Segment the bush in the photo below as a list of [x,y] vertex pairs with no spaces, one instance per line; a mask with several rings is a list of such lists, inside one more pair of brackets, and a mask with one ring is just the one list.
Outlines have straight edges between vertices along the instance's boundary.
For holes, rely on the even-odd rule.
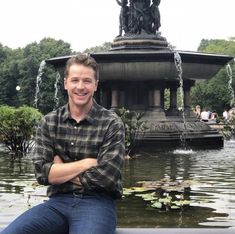
[[147,129],[146,124],[145,126],[145,121],[142,121],[141,118],[143,117],[143,113],[138,113],[134,111],[130,111],[124,108],[120,108],[115,110],[116,114],[121,118],[124,124],[125,130],[125,142],[126,154],[131,156],[135,147],[136,139],[138,133],[142,132]]
[[224,138],[228,140],[232,139],[235,139],[235,113],[231,113],[231,116],[228,122],[224,123],[225,124],[224,128],[222,132],[224,137],[226,137]]
[[7,106],[0,106],[0,139],[10,151],[14,152],[13,153],[21,156],[29,151],[33,145],[32,139],[35,134],[37,124],[43,115],[36,109],[31,107],[23,106],[18,108]]

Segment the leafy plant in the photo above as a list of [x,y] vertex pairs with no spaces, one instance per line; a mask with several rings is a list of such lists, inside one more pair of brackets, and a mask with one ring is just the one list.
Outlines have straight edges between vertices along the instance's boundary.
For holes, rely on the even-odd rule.
[[136,144],[136,139],[138,132],[143,132],[146,128],[145,121],[142,121],[141,118],[143,117],[143,113],[138,113],[134,111],[130,111],[124,108],[121,108],[116,110],[117,115],[121,118],[124,124],[125,128],[125,143],[126,151],[127,155],[131,155]]
[[35,133],[37,123],[38,123],[42,116],[42,114],[37,110],[31,107],[23,106],[18,108],[7,106],[0,106],[0,139],[5,145],[7,149],[8,149],[16,155],[22,155],[28,152],[31,148],[33,144],[32,139]]
[[189,206],[190,204],[188,193],[193,182],[191,181],[171,181],[166,178],[160,181],[142,181],[137,183],[141,186],[138,187],[124,188],[123,197],[133,195],[137,197],[141,197],[145,201],[149,203],[152,208],[168,211],[177,209],[181,209],[186,206]]
[[232,115],[229,121],[225,123],[224,127],[222,131],[223,135],[225,138],[226,139],[228,140],[234,137],[235,139],[235,113],[233,112],[231,113]]

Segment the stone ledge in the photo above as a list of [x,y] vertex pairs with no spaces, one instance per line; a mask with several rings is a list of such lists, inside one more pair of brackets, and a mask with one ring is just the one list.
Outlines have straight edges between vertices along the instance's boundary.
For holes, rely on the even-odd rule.
[[[230,234],[235,233],[235,228],[217,228],[213,229],[203,228],[118,228],[116,232],[116,234]],[[0,228],[0,233],[3,229],[4,228]]]
[[230,234],[235,233],[235,228],[223,228],[225,229],[219,228],[212,229],[204,228],[119,228],[118,230],[117,228],[116,234]]

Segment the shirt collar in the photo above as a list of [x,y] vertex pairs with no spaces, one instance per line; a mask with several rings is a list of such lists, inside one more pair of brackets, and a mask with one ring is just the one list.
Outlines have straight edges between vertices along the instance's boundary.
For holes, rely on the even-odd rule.
[[98,106],[98,105],[94,99],[93,100],[93,104],[90,110],[86,116],[85,119],[92,124],[94,124],[97,116]]
[[[92,124],[96,123],[95,122],[95,118],[97,117],[96,114],[97,116],[98,105],[94,99],[93,98],[93,103],[91,108],[90,110],[85,117],[84,120],[86,120]],[[65,121],[69,119],[71,119],[71,117],[69,109],[69,104],[67,103],[64,107],[63,109],[62,116],[63,121]]]

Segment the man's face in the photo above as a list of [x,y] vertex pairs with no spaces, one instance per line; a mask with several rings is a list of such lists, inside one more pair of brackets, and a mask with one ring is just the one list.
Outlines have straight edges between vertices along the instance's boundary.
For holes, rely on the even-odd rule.
[[95,77],[95,73],[93,69],[80,64],[73,64],[69,69],[68,77],[65,77],[64,82],[64,86],[67,91],[69,98],[69,103],[71,107],[84,108],[88,107],[87,108],[91,107],[92,103],[92,98],[94,94],[94,93],[97,89],[98,82]]

